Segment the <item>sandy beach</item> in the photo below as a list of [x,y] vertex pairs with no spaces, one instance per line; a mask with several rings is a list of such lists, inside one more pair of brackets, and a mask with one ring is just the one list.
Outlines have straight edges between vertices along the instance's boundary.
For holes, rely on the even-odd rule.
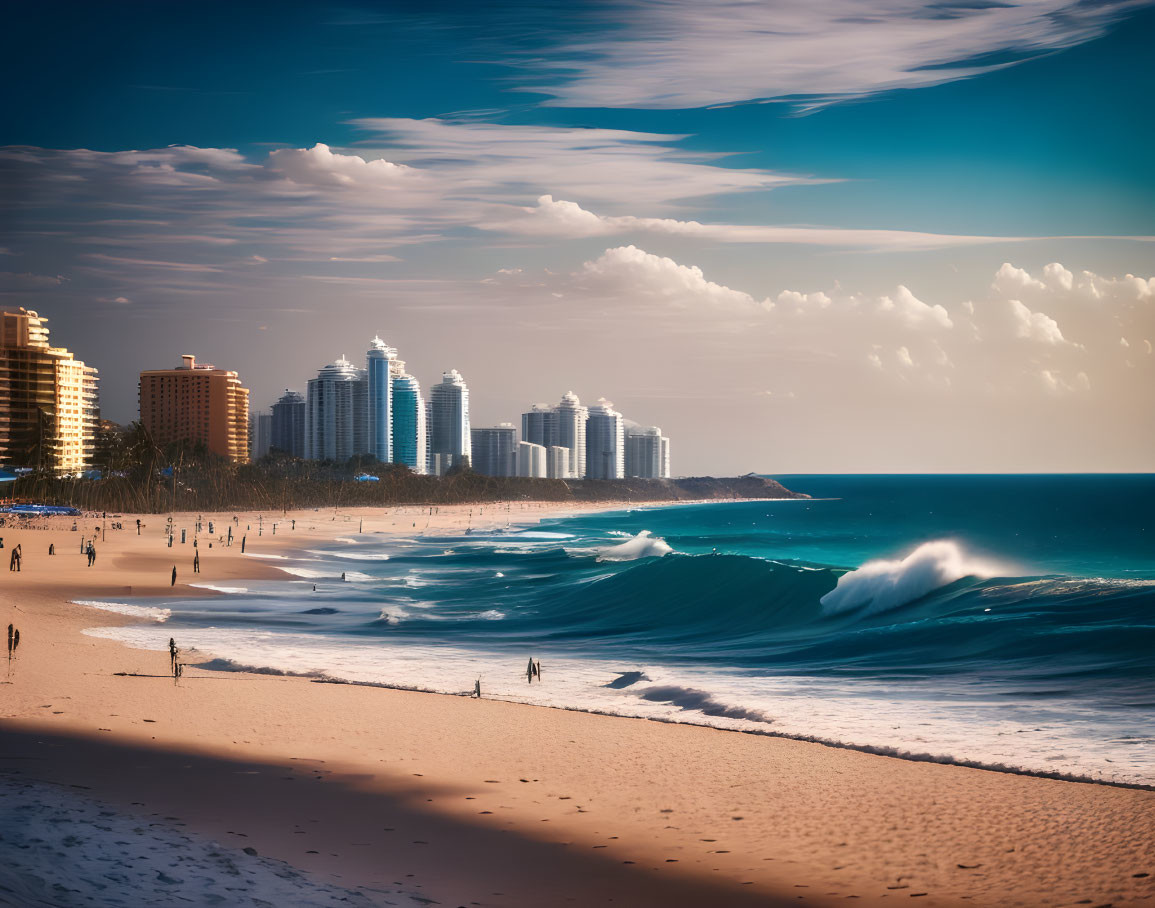
[[[268,555],[333,540],[352,531],[427,534],[539,520],[583,505],[518,504],[357,510],[201,516],[216,532],[198,536],[201,573],[192,574],[194,514],[174,515],[190,542],[165,545],[166,515],[145,515],[139,536],[133,514],[108,518],[105,532],[99,519],[52,518],[45,529],[5,526],[3,556],[19,543],[23,568],[0,579],[0,620],[20,628],[21,644],[0,687],[0,782],[32,819],[38,803],[98,845],[100,822],[154,829],[154,836],[192,836],[206,847],[196,875],[149,871],[191,904],[225,904],[206,896],[226,869],[212,862],[285,862],[249,867],[252,890],[274,893],[278,873],[304,874],[301,884],[354,894],[366,904],[677,906],[919,901],[937,905],[1135,905],[1155,903],[1155,793],[896,759],[790,740],[462,697],[328,683],[301,677],[197,669],[210,653],[194,653],[179,684],[170,675],[168,653],[132,649],[83,634],[83,629],[135,620],[71,600],[128,602],[155,595],[214,595],[190,584],[284,578]],[[143,883],[112,879],[108,895],[84,902],[76,891],[52,893],[46,881],[60,861],[34,861],[11,850],[12,812],[8,813],[0,859],[0,904],[147,904],[114,893]],[[79,540],[95,536],[96,562],[89,568]],[[231,525],[233,546],[218,541]],[[326,904],[318,894],[298,904]]]

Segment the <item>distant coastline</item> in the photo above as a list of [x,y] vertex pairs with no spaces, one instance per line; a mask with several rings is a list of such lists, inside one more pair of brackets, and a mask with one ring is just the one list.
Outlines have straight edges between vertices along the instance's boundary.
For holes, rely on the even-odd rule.
[[573,480],[486,476],[466,469],[441,477],[416,474],[398,465],[382,464],[368,472],[355,472],[350,467],[309,469],[298,462],[290,466],[259,464],[234,468],[217,465],[197,465],[165,474],[115,476],[101,479],[68,479],[29,475],[12,483],[6,501],[71,506],[87,511],[134,513],[163,513],[175,511],[284,510],[330,507],[467,504],[506,501],[576,502],[635,502],[639,503],[747,499],[807,499],[811,496],[790,490],[778,481],[754,474],[736,477],[694,477],[667,479]]

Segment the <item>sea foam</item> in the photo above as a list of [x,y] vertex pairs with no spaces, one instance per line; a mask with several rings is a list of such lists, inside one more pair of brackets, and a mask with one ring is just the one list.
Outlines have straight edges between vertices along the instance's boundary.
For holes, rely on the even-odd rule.
[[116,602],[89,600],[72,600],[72,604],[93,608],[139,618],[146,618],[159,623],[167,620],[171,615],[171,610],[166,608],[145,607]]

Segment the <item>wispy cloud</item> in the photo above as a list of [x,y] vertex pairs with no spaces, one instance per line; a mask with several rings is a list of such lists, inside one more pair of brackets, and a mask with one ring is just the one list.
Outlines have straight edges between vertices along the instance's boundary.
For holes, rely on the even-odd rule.
[[553,77],[532,89],[552,96],[551,104],[570,107],[693,108],[761,100],[790,100],[804,107],[896,89],[918,88],[976,76],[1032,57],[1077,45],[1100,36],[1123,16],[1147,4],[1147,0],[1105,0],[1093,4],[1076,0],[1012,0],[976,3],[968,0],[810,0],[804,4],[786,0],[623,0],[603,7],[603,31],[562,44],[534,63]]

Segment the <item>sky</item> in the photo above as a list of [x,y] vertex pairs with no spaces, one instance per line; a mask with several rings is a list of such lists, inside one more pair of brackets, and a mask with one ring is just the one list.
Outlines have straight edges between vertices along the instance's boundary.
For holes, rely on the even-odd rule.
[[7,16],[12,39],[0,61],[5,114],[0,123],[0,304],[47,315],[54,340],[101,370],[101,415],[125,424],[136,418],[138,371],[178,364],[182,352],[239,372],[261,409],[341,355],[360,361],[375,334],[394,346],[425,388],[456,367],[470,384],[473,426],[494,425],[573,389],[587,405],[606,397],[629,419],[670,435],[673,473],[1152,471],[1155,467],[1155,117],[1155,2],[1067,0],[616,0],[518,3],[27,3]]

